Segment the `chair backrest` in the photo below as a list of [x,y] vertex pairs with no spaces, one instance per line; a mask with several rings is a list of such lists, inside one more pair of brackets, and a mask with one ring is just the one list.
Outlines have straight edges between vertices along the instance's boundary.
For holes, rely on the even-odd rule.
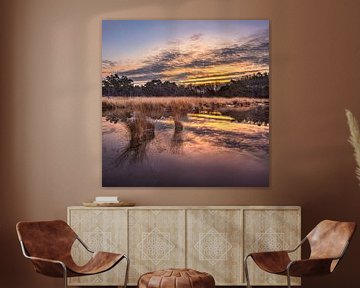
[[355,231],[356,227],[356,223],[352,222],[341,222],[328,220],[324,220],[317,225],[307,236],[310,245],[311,251],[310,259],[317,258],[336,258],[342,256],[346,249]]
[[43,258],[60,260],[69,257],[71,252],[71,248],[77,236],[67,223],[61,220],[55,220],[53,221],[27,222],[21,222],[17,223],[16,228],[19,240],[22,241],[27,252],[31,256]]

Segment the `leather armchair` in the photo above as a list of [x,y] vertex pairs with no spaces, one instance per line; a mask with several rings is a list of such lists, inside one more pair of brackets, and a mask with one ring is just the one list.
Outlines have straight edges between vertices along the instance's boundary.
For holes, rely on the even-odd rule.
[[[47,276],[54,277],[64,278],[64,286],[67,287],[67,278],[91,275],[101,273],[111,269],[117,265],[124,258],[127,262],[124,286],[126,288],[128,276],[129,260],[125,254],[121,254],[106,252],[92,252],[65,221],[59,220],[54,221],[26,222],[21,222],[17,223],[16,228],[21,247],[23,254],[26,258],[31,260],[36,272]],[[74,261],[71,255],[71,247],[75,241],[79,241],[83,246],[91,255],[90,259],[84,266],[78,266]]]
[[[262,252],[251,253],[244,258],[244,269],[247,287],[251,287],[249,277],[247,262],[249,258],[252,258],[259,268],[267,272],[287,276],[288,287],[291,288],[291,276],[298,277],[302,277],[329,274],[333,272],[337,265],[344,255],[356,228],[356,223],[352,222],[341,222],[328,220],[324,220],[317,225],[301,242],[298,246],[291,250]],[[308,240],[311,249],[311,253],[309,259],[304,259],[292,261],[289,256],[289,253],[294,252],[303,245]]]

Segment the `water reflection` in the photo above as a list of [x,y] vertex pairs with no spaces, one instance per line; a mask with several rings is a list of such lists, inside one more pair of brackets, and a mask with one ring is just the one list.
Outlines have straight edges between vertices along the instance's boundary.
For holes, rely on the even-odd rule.
[[175,127],[173,135],[171,141],[170,149],[171,153],[176,154],[181,154],[182,152],[183,145],[184,141],[183,136],[183,125],[180,123],[182,122],[175,122]]
[[268,100],[244,99],[223,99],[175,98],[167,97],[163,99],[154,98],[148,99],[117,99],[118,106],[103,111],[103,186],[107,187],[128,186],[182,186],[187,187],[226,186],[230,187],[251,186],[267,186],[269,179],[268,165],[269,159],[269,104]]
[[127,161],[131,164],[144,161],[146,157],[147,152],[149,143],[155,138],[155,125],[144,118],[138,118],[126,120],[124,123],[130,137],[128,143],[118,156],[116,156],[114,162],[116,167],[121,164],[125,161]]
[[194,187],[209,186],[268,186],[268,161],[269,127],[233,122],[218,121],[188,117],[176,120],[169,118],[152,121],[146,119],[141,123],[126,122],[112,123],[108,121],[103,117],[103,186],[109,187],[120,186],[190,186]]

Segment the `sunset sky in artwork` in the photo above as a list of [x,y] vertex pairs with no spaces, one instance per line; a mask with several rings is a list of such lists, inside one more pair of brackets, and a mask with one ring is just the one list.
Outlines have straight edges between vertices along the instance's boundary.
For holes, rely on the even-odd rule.
[[174,82],[178,84],[193,84],[222,83],[237,79],[245,75],[260,72],[269,72],[269,21],[264,20],[121,20],[104,20],[102,24],[102,77],[116,73],[120,76],[124,75],[134,80],[134,85],[140,85],[155,79]]

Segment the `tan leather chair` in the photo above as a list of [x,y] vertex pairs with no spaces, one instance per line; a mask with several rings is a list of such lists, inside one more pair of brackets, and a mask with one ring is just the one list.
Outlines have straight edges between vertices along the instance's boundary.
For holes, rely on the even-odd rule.
[[[23,254],[26,258],[30,259],[36,271],[46,276],[64,278],[64,284],[67,288],[67,277],[71,277],[86,276],[101,273],[111,269],[123,259],[127,261],[126,271],[124,284],[124,288],[126,288],[128,276],[129,260],[125,254],[120,254],[105,252],[93,252],[86,246],[66,222],[59,220],[53,221],[27,222],[21,222],[17,223],[16,228],[21,247]],[[78,266],[71,257],[71,249],[73,244],[77,239],[92,256],[90,260],[83,266]]]
[[[247,287],[251,287],[249,277],[247,263],[248,258],[251,257],[260,268],[265,271],[273,274],[286,275],[289,288],[291,287],[290,276],[299,277],[321,275],[332,273],[343,256],[356,229],[356,223],[352,222],[341,222],[328,220],[324,220],[317,225],[301,242],[295,249],[283,251],[278,251],[251,253],[244,258],[244,270],[247,283]],[[309,259],[305,259],[293,261],[292,262],[288,254],[295,251],[308,240],[311,249],[311,253]]]

